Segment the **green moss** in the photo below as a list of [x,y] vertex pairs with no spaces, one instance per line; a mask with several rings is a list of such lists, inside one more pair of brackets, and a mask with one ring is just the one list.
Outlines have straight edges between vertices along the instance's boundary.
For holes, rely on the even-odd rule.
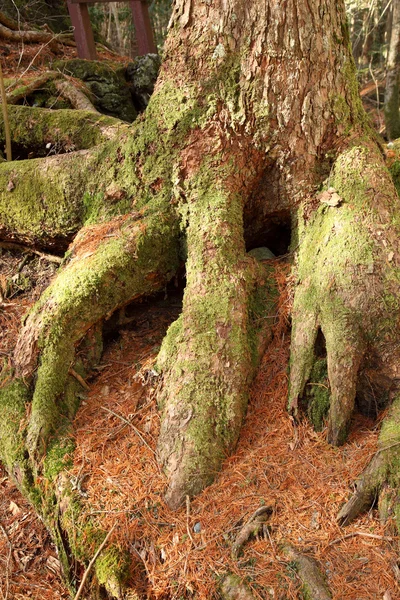
[[43,466],[43,475],[50,480],[54,480],[60,472],[71,467],[73,463],[72,458],[75,447],[75,441],[70,437],[63,438],[59,436],[57,440],[53,440],[47,450]]
[[400,195],[400,160],[397,159],[389,165],[389,171],[391,175],[398,194]]
[[314,600],[314,597],[310,588],[307,584],[303,584],[299,590],[301,598],[304,600]]
[[[53,110],[37,109],[25,106],[8,106],[12,142],[16,150],[14,154],[16,159],[21,151],[25,156],[31,151],[35,157],[87,149],[106,141],[119,131],[123,132],[127,128],[122,123],[114,118],[78,110]],[[0,143],[5,141],[4,123],[0,117]]]
[[137,113],[133,103],[131,94],[126,82],[123,70],[119,64],[108,61],[92,61],[80,59],[73,59],[64,61],[56,61],[52,67],[68,75],[83,80],[93,96],[93,102],[95,106],[99,111],[131,123],[135,120]]
[[327,369],[327,360],[324,358],[315,360],[305,391],[305,400],[307,403],[307,414],[316,431],[320,431],[323,429],[325,420],[329,411],[330,399],[330,394]]
[[102,551],[96,562],[95,567],[96,576],[100,585],[103,585],[112,596],[116,597],[120,597],[121,586],[127,581],[129,574],[129,569],[130,561],[129,554],[118,546],[114,544]]
[[26,461],[24,454],[25,449],[24,442],[24,435],[26,415],[26,405],[29,400],[29,390],[25,384],[20,380],[14,380],[14,381],[0,389],[0,410],[2,417],[0,420],[0,457],[11,473],[15,465],[24,465]]
[[183,339],[183,319],[182,314],[177,320],[170,325],[164,338],[158,355],[156,368],[160,372],[167,370],[172,366],[172,362],[177,354],[179,345]]

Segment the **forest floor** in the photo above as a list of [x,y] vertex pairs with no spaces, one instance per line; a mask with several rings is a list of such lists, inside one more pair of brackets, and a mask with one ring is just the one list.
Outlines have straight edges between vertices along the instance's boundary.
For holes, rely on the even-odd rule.
[[[152,369],[162,339],[168,326],[180,312],[180,294],[172,288],[167,294],[129,307],[130,325],[110,334],[98,373],[88,381],[90,390],[75,419],[73,433],[76,449],[68,476],[79,476],[88,511],[100,526],[107,530],[117,524],[112,538],[130,550],[134,560],[132,583],[151,599],[186,598],[195,593],[199,600],[215,598],[219,577],[227,571],[236,572],[248,582],[257,598],[265,598],[265,590],[270,598],[286,600],[299,598],[299,585],[296,574],[280,549],[284,541],[315,557],[326,575],[335,600],[400,599],[398,555],[398,540],[391,524],[381,525],[374,509],[344,530],[336,524],[336,514],[349,495],[350,486],[376,450],[378,424],[356,414],[349,441],[343,448],[333,448],[326,443],[325,432],[315,433],[305,420],[297,427],[286,411],[289,344],[287,266],[276,267],[276,278],[281,291],[280,308],[274,328],[274,339],[263,360],[252,390],[248,413],[235,454],[226,459],[222,472],[213,484],[183,509],[172,513],[162,501],[165,479],[158,467],[154,455],[159,426],[159,417],[155,401],[158,379]],[[0,597],[7,600],[67,598],[68,594],[60,582],[57,556],[43,525],[2,471],[0,475]],[[30,304],[45,286],[54,269],[46,260],[30,255],[21,269],[21,256],[5,251],[0,258],[0,283],[14,279],[14,290],[0,312],[0,351],[3,357],[11,354],[20,320]],[[238,560],[231,557],[232,543],[245,521],[262,505],[271,505],[272,512],[265,535],[248,543]],[[33,288],[21,294],[17,282],[31,280],[36,277]]]
[[[276,275],[281,294],[273,341],[264,357],[252,390],[247,417],[235,454],[227,459],[216,482],[180,511],[171,512],[162,501],[166,481],[153,456],[160,424],[155,398],[159,382],[152,369],[162,339],[167,328],[180,312],[180,299],[178,291],[129,308],[133,321],[110,336],[97,374],[88,380],[90,390],[74,421],[73,431],[76,447],[69,476],[79,476],[88,511],[106,531],[117,524],[112,537],[130,550],[135,563],[131,581],[152,599],[195,598],[211,600],[216,594],[219,577],[230,570],[245,578],[256,598],[299,599],[299,584],[296,573],[280,549],[284,541],[315,557],[326,575],[335,600],[394,600],[400,598],[400,574],[397,535],[391,523],[382,526],[374,509],[343,530],[336,523],[336,513],[349,496],[351,484],[375,452],[379,424],[355,414],[350,439],[341,449],[327,445],[324,432],[315,433],[306,420],[296,426],[286,411],[288,357],[290,336],[288,317],[290,306],[287,266],[278,263]],[[0,600],[67,599],[68,593],[61,583],[57,554],[43,525],[0,467]],[[45,259],[31,254],[3,251],[0,255],[0,290],[6,298],[0,301],[0,360],[8,360],[12,353],[21,318],[53,276],[56,266]],[[30,77],[45,69],[54,54],[47,48],[31,45],[23,48],[5,45],[0,48],[0,57],[6,77]],[[265,535],[248,543],[239,559],[231,558],[232,543],[245,521],[263,504],[273,508]],[[66,47],[64,55],[73,58],[76,50]],[[100,58],[118,58],[113,54],[104,52]]]

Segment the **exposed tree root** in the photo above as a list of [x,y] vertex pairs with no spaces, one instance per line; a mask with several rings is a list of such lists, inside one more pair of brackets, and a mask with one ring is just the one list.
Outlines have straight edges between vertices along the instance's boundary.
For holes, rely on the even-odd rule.
[[237,535],[232,547],[232,555],[235,559],[239,557],[244,546],[252,537],[256,537],[264,532],[265,524],[272,513],[272,507],[266,506],[262,506],[256,510]]
[[[398,467],[400,459],[400,398],[397,397],[383,423],[379,438],[378,449],[371,461],[355,484],[356,491],[340,511],[337,518],[341,525],[347,525],[359,515],[369,509],[374,502],[378,500],[380,494],[384,489],[386,484],[392,490],[398,489],[399,481]],[[393,516],[393,509],[399,527],[399,515],[396,494],[390,494],[383,495],[383,502],[379,505],[384,517]],[[388,501],[389,507],[383,504]]]
[[223,600],[255,600],[255,597],[252,593],[250,589],[237,575],[230,574],[224,577],[220,585],[220,589]]
[[[160,460],[168,475],[169,483],[166,499],[171,507],[176,508],[183,503],[186,495],[194,496],[213,480],[226,454],[234,448],[238,438],[247,403],[247,393],[259,359],[259,336],[265,341],[271,337],[271,323],[266,316],[274,314],[274,292],[265,270],[253,259],[245,258],[241,219],[234,198],[222,195],[211,189],[192,207],[188,231],[188,259],[186,265],[187,284],[185,289],[182,317],[169,328],[159,356],[159,366],[165,371],[163,391],[161,397],[162,420],[158,448]],[[221,218],[204,226],[204,204],[215,201]]]
[[[398,344],[392,330],[398,308],[397,303],[387,303],[388,296],[398,297],[399,270],[387,261],[400,260],[399,239],[396,226],[387,226],[388,216],[399,210],[398,200],[393,207],[393,200],[396,196],[393,184],[376,150],[367,150],[356,145],[341,154],[337,160],[330,178],[330,183],[342,201],[334,207],[322,205],[310,219],[304,221],[300,235],[300,248],[298,262],[299,283],[294,297],[289,407],[296,415],[299,402],[317,356],[314,351],[318,330],[322,332],[326,345],[328,372],[330,387],[330,406],[328,418],[328,442],[337,445],[345,442],[357,392],[361,392],[359,374],[373,355],[376,369],[378,362],[381,375],[385,378],[385,389],[377,389],[377,394],[387,394],[398,378]],[[379,189],[379,204],[376,204],[376,194]]]
[[314,559],[300,552],[292,546],[288,545],[283,548],[284,554],[295,564],[295,568],[302,584],[301,592],[304,598],[308,600],[332,600],[332,595],[317,563]]
[[70,81],[64,80],[66,81],[57,81],[55,85],[57,89],[62,96],[69,101],[73,108],[80,110],[84,110],[92,113],[100,114],[89,99],[87,95]]
[[[96,145],[109,141],[127,130],[127,126],[119,120],[103,115],[94,116],[85,111],[65,109],[61,112],[42,108],[34,108],[23,106],[9,106],[10,131],[13,144],[25,150],[26,154],[37,152],[37,154],[50,152],[46,147],[49,144],[56,149],[58,154],[77,150],[88,149]],[[0,122],[0,144],[5,141],[4,125]],[[19,165],[14,163],[13,168],[18,171]]]
[[7,94],[7,104],[14,105],[24,98],[28,96],[33,92],[45,86],[48,82],[63,77],[60,73],[56,71],[48,71],[42,75],[38,77],[32,82],[24,86],[22,86],[12,91]]
[[[93,229],[89,231],[86,239],[83,231],[72,248],[68,262],[31,312],[22,330],[15,352],[15,372],[17,377],[28,382],[37,368],[35,388],[27,431],[27,447],[31,457],[40,458],[45,450],[49,435],[54,432],[60,417],[59,397],[62,396],[69,369],[74,360],[76,344],[95,323],[109,316],[119,307],[142,295],[149,294],[160,289],[175,273],[179,265],[176,227],[173,214],[167,210],[162,217],[160,213],[156,218],[151,214],[142,218],[117,219],[113,228],[108,225],[106,239],[102,239],[102,227],[98,228],[97,237],[93,236]],[[65,407],[71,419],[73,413]]]

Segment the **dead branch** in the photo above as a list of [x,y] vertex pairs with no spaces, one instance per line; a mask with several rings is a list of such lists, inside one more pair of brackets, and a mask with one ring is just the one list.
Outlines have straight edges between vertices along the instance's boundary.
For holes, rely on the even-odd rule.
[[390,536],[385,536],[359,531],[356,531],[349,533],[333,540],[333,541],[329,543],[329,546],[331,546],[341,542],[347,539],[358,536],[362,537],[366,537],[372,539],[382,540],[389,541],[393,541],[394,538]]
[[69,34],[54,34],[43,31],[21,30],[16,31],[7,27],[0,23],[0,38],[16,43],[22,42],[25,43],[47,43],[52,49],[57,49],[59,44],[63,44],[69,46],[74,46],[76,45]]
[[45,253],[39,251],[24,245],[12,242],[0,241],[0,248],[8,250],[19,250],[24,252],[36,254],[38,256],[52,263],[61,264],[63,259],[57,256]]
[[5,27],[14,31],[26,30],[30,28],[25,24],[19,23],[13,19],[9,17],[0,11],[0,24],[4,25]]
[[74,369],[70,368],[69,372],[71,376],[72,376],[79,382],[82,387],[88,391],[90,391],[90,387],[86,382],[82,376],[77,373]]
[[116,526],[116,522],[112,527],[99,547],[90,562],[82,578],[81,583],[75,596],[74,600],[78,600],[81,596],[86,580],[98,557],[108,541]]

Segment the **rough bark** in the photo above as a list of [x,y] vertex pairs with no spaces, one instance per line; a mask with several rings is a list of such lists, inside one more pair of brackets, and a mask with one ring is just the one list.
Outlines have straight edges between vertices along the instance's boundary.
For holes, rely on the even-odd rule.
[[[361,106],[342,3],[331,0],[268,2],[176,0],[161,73],[146,113],[121,135],[92,148],[56,157],[0,165],[1,236],[10,238],[16,230],[21,240],[50,246],[83,226],[55,280],[26,318],[14,356],[14,378],[2,391],[0,403],[19,422],[29,402],[29,417],[9,435],[0,433],[0,452],[9,470],[32,499],[34,478],[40,471],[48,440],[60,427],[61,414],[71,420],[77,405],[69,372],[79,344],[112,312],[137,297],[161,288],[178,270],[181,258],[185,261],[187,282],[181,317],[168,329],[157,363],[164,376],[160,395],[161,425],[158,454],[168,478],[167,503],[176,508],[187,495],[196,494],[214,479],[226,454],[234,449],[246,409],[247,395],[261,349],[271,331],[258,325],[273,311],[274,291],[265,266],[246,253],[246,244],[267,246],[271,219],[285,219],[292,227],[292,247],[296,252],[289,408],[296,413],[318,352],[318,332],[325,338],[329,387],[328,439],[336,444],[345,442],[356,394],[366,393],[362,385],[365,374],[379,396],[393,397],[399,377],[398,310],[399,270],[399,200]],[[58,527],[67,530],[72,517],[66,509]]]
[[385,107],[384,107],[386,131],[389,140],[397,139],[400,135],[400,114],[399,110],[400,98],[399,80],[400,72],[400,0],[393,0],[391,11],[392,11],[392,23],[389,48],[387,60],[387,65],[385,99]]

